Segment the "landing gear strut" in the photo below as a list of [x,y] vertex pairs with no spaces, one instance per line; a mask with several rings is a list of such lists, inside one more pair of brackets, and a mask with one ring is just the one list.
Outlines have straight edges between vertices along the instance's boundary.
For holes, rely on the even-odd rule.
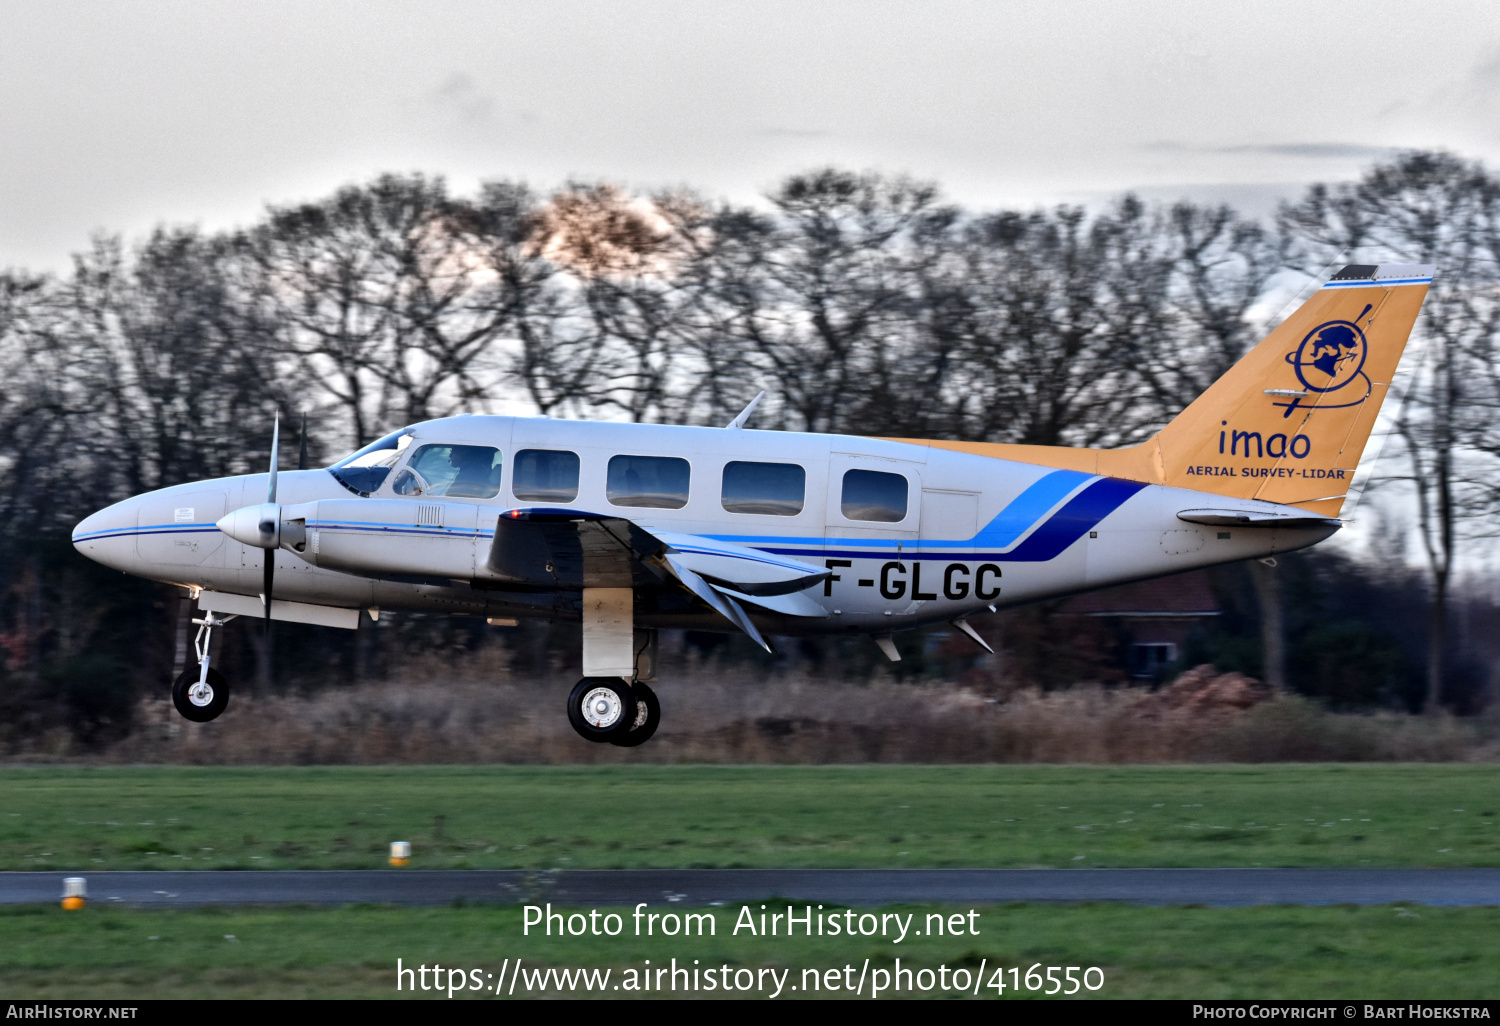
[[172,693],[174,706],[181,715],[193,722],[208,722],[220,715],[228,705],[229,689],[225,676],[210,667],[210,647],[213,629],[228,623],[234,616],[221,616],[209,610],[202,619],[192,620],[200,627],[195,640],[195,650],[199,665],[187,669],[173,682]]

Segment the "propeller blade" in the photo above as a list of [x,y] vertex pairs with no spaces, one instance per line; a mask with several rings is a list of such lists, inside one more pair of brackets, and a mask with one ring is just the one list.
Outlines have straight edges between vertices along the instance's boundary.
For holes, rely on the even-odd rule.
[[[263,575],[264,631],[269,640],[271,630],[271,616],[276,548],[272,546],[265,549]],[[279,409],[273,424],[273,435],[270,458],[267,505],[277,503],[277,475],[279,460]],[[276,517],[271,534],[275,538],[279,527],[280,511],[276,509],[272,511]]]
[[270,459],[268,494],[267,503],[275,503],[277,494],[277,474],[279,450],[279,412],[278,410],[273,427],[273,436]]
[[298,465],[298,470],[304,470],[308,468],[307,427],[307,415],[305,411],[301,414],[301,426],[299,442]]
[[264,623],[265,632],[269,636],[271,628],[271,605],[272,599],[276,549],[269,548],[264,551],[263,585]]

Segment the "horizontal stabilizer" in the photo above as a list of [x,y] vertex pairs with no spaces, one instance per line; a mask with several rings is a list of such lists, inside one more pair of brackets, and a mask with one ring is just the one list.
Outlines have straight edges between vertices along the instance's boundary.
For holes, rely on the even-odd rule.
[[1179,512],[1177,516],[1181,521],[1209,526],[1229,526],[1263,528],[1301,528],[1321,526],[1342,527],[1340,519],[1301,514],[1227,509],[1190,509]]

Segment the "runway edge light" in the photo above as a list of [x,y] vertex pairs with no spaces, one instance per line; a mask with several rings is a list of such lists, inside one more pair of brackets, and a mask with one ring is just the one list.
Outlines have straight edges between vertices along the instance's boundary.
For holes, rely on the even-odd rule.
[[407,865],[411,855],[411,846],[409,842],[403,841],[391,842],[389,862],[392,867],[401,867]]
[[86,879],[82,877],[69,877],[64,879],[64,886],[62,902],[63,910],[74,910],[83,908],[85,904],[86,892]]

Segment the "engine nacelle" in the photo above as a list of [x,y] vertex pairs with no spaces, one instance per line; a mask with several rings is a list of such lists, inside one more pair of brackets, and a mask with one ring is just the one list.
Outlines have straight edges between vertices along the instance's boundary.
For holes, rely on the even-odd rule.
[[474,577],[487,558],[493,531],[479,529],[480,507],[473,504],[407,499],[350,498],[321,500],[282,507],[280,531],[281,545],[317,567],[368,576],[405,576],[468,581]]

